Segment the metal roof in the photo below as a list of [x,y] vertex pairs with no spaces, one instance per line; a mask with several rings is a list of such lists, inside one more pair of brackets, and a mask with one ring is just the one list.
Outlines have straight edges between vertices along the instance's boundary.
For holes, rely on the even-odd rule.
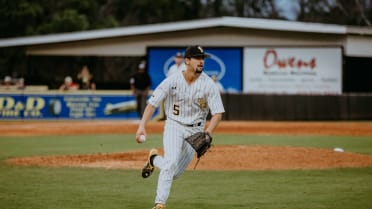
[[56,34],[35,36],[0,39],[0,47],[27,46],[34,45],[49,44],[97,39],[110,38],[149,34],[180,31],[198,29],[218,27],[228,27],[250,29],[284,31],[311,33],[336,34],[349,34],[372,35],[372,28],[354,27],[350,27],[339,25],[315,23],[308,23],[282,20],[262,19],[252,18],[230,17],[220,17],[218,18],[214,18],[186,21],[154,24],[135,26],[123,27],[111,29],[106,29]]

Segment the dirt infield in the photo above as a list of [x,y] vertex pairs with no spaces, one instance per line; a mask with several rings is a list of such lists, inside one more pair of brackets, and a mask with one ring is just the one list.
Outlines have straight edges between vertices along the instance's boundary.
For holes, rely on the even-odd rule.
[[[200,162],[198,166],[198,170],[265,170],[288,169],[317,169],[343,167],[361,167],[372,166],[372,156],[352,153],[336,152],[332,150],[309,148],[294,147],[254,146],[215,146]],[[361,136],[372,136],[372,123],[362,122],[232,122],[222,121],[215,133],[240,134],[259,134],[272,135],[276,134],[287,135],[338,135]],[[125,134],[130,133],[134,134],[138,125],[137,121],[55,121],[43,122],[0,122],[0,132],[2,136],[59,135],[96,134]],[[147,151],[139,151],[137,152],[121,153],[88,155],[31,157],[8,159],[7,162],[15,165],[38,166],[52,166],[95,167],[114,168],[137,169],[141,168],[147,156]],[[151,122],[148,126],[147,133],[161,133],[163,128],[164,122]],[[190,166],[195,165],[195,160]]]
[[[331,168],[354,167],[363,167],[372,166],[372,156],[350,153],[335,152],[331,150],[311,148],[266,146],[240,146],[215,146],[202,158],[197,167],[198,170],[277,170],[300,169],[318,169]],[[128,169],[140,169],[146,160],[147,156],[147,151],[136,151],[138,152],[106,154],[87,155],[61,156],[29,157],[10,159],[6,161],[11,164],[26,166],[40,166],[57,167],[61,166],[74,167],[101,167],[111,169],[123,168]],[[196,162],[195,158],[188,169],[192,169]]]

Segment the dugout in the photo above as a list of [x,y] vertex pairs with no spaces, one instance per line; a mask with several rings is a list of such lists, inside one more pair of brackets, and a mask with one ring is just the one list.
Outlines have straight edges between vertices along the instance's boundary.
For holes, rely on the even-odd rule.
[[[310,93],[244,92],[245,77],[241,75],[241,92],[229,92],[224,95],[225,106],[228,111],[225,115],[226,120],[339,120],[372,119],[372,103],[371,98],[372,84],[369,80],[372,76],[372,29],[364,27],[353,27],[349,26],[276,20],[232,17],[221,17],[208,19],[126,27],[120,28],[40,36],[5,39],[0,40],[0,47],[4,48],[21,47],[25,49],[28,59],[27,65],[21,73],[25,75],[26,80],[33,85],[46,85],[53,90],[63,79],[66,74],[76,74],[82,64],[88,64],[95,75],[98,88],[103,89],[129,89],[129,75],[141,60],[148,60],[149,49],[156,47],[172,49],[194,44],[198,44],[217,50],[221,48],[240,48],[243,55],[246,48],[284,48],[288,49],[327,48],[339,49],[341,53],[340,58],[341,66],[338,70],[341,76],[339,93],[322,92]],[[247,70],[242,62],[242,75]],[[4,74],[2,70],[0,77]]]

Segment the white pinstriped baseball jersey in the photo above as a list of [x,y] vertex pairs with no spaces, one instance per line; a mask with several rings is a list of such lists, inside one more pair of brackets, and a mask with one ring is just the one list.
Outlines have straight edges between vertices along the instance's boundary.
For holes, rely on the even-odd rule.
[[164,98],[165,113],[169,119],[185,124],[194,124],[205,121],[210,108],[212,116],[216,113],[223,113],[224,109],[219,91],[217,87],[211,78],[203,72],[192,84],[188,84],[184,77],[182,72],[178,72],[165,79],[154,91],[148,102],[153,106],[158,107]]

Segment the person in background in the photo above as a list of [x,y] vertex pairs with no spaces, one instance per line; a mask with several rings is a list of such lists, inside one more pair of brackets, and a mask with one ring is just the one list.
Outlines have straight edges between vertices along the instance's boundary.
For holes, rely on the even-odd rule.
[[77,84],[73,82],[72,78],[70,76],[66,76],[64,80],[64,83],[60,86],[59,90],[62,91],[76,90],[78,89],[78,85]]
[[10,76],[5,76],[4,79],[3,84],[3,88],[6,89],[11,89],[13,86],[12,77]]
[[138,71],[131,76],[130,81],[131,89],[133,94],[136,98],[137,106],[137,112],[140,117],[142,117],[142,115],[146,106],[147,97],[150,89],[151,83],[151,79],[149,75],[145,70],[146,66],[144,62],[140,63],[138,67]]
[[85,65],[84,65],[80,72],[77,76],[78,81],[79,89],[86,90],[94,90],[96,89],[96,85],[94,81],[93,76],[90,72],[87,66]]
[[220,83],[216,74],[213,74],[211,77],[212,79],[215,83],[218,88],[220,93],[223,93],[224,92],[224,88],[222,84]]
[[19,90],[24,90],[25,89],[25,85],[24,78],[19,78],[16,83],[16,88]]
[[175,65],[174,63],[169,69],[167,73],[166,77],[168,77],[173,74],[177,72],[181,72],[186,69],[186,65],[185,65],[183,57],[181,52],[177,52],[174,58]]

